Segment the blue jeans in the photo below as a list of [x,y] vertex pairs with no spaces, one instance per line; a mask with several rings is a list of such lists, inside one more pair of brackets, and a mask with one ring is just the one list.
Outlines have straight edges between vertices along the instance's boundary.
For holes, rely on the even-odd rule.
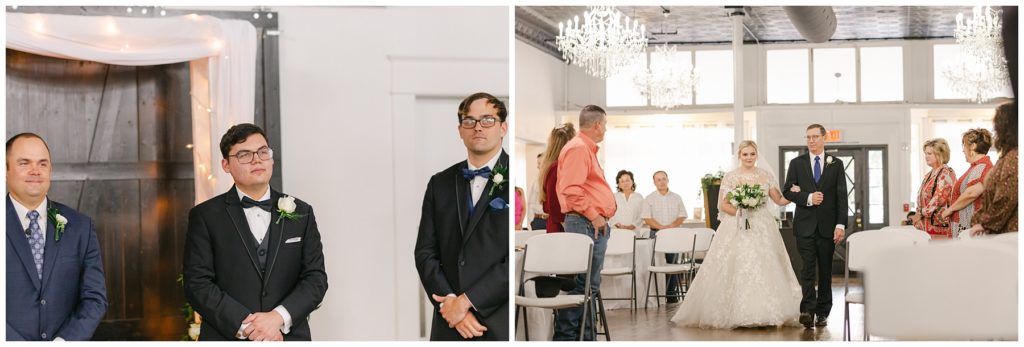
[[[678,295],[679,293],[678,285],[679,285],[678,275],[673,274],[671,275],[666,275],[666,295]],[[672,264],[676,262],[678,254],[670,253],[665,253],[666,264]],[[650,234],[650,238],[655,238],[658,230],[652,228]],[[670,300],[677,298],[669,298]]]
[[[568,214],[564,221],[565,232],[578,233],[592,238],[594,242],[593,255],[591,266],[591,295],[595,296],[600,287],[601,279],[600,273],[602,269],[610,230],[607,226],[598,237],[594,238],[595,229],[592,223],[584,217],[574,214]],[[558,341],[569,341],[578,340],[579,329],[582,318],[582,307],[574,307],[557,310],[553,340]],[[594,304],[588,311],[588,316],[586,321],[588,329],[585,330],[584,340],[593,341],[594,337],[588,327],[594,322]],[[576,287],[568,294],[581,294],[585,292],[586,279],[584,275],[576,275]]]

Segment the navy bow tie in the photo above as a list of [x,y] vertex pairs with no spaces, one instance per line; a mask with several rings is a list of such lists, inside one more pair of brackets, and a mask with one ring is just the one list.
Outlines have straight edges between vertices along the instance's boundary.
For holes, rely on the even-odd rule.
[[490,167],[486,167],[476,170],[471,170],[467,168],[462,168],[461,173],[464,178],[468,180],[471,180],[478,176],[488,179],[491,177],[491,171]]
[[256,201],[246,196],[241,201],[242,209],[254,207],[258,207],[263,210],[267,212],[271,212],[272,206],[271,199],[260,201]]

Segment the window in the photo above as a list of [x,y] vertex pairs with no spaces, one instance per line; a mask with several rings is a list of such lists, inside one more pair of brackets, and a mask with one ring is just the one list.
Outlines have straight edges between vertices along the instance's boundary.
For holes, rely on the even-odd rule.
[[603,167],[606,179],[614,191],[615,187],[615,176],[619,170],[628,170],[634,173],[638,193],[645,196],[656,190],[653,184],[652,174],[660,169],[666,171],[670,179],[669,189],[682,197],[690,218],[696,218],[694,208],[699,207],[703,208],[703,196],[698,195],[701,189],[700,178],[706,174],[720,170],[728,171],[733,161],[734,156],[731,151],[734,132],[732,124],[705,124],[701,122],[677,122],[673,124],[643,125],[636,124],[617,126],[609,125],[602,148],[604,155]]
[[623,107],[646,106],[647,100],[636,85],[634,80],[637,75],[643,72],[647,65],[647,54],[639,55],[634,64],[624,69],[621,73],[611,76],[606,79],[606,98],[607,106],[612,107]]
[[838,101],[851,102],[856,102],[856,73],[855,48],[831,48],[827,49],[813,49],[814,87],[814,103],[833,103]]
[[896,101],[902,101],[904,97],[903,88],[903,66],[902,47],[862,47],[860,51],[860,72],[861,76],[860,87],[862,102]]
[[732,52],[727,50],[717,50],[715,51],[696,51],[696,65],[700,80],[697,87],[696,98],[697,104],[729,104],[733,103],[733,89],[734,85],[733,70],[733,61]]
[[[947,142],[950,148],[950,159],[948,164],[954,171],[959,178],[970,166],[963,153],[962,137],[964,132],[970,129],[977,128],[983,128],[993,132],[993,126],[990,116],[986,119],[981,118],[961,119],[936,119],[932,121],[932,138],[944,138]],[[990,148],[988,154],[994,165],[998,158],[998,154],[994,148]],[[923,163],[923,153],[921,153],[922,161]],[[925,170],[931,169],[926,167]],[[923,174],[927,174],[927,170]]]
[[804,49],[792,49],[790,50],[773,50],[767,51],[767,103],[809,103],[808,66],[808,51]]

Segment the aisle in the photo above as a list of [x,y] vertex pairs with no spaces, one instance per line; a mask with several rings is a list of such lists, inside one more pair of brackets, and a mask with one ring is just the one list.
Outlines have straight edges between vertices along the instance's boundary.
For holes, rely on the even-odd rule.
[[[805,329],[801,327],[769,328],[742,328],[731,330],[708,330],[696,328],[680,327],[669,321],[680,305],[676,304],[667,307],[663,305],[659,308],[641,309],[632,314],[629,309],[608,310],[609,326],[613,341],[842,341],[843,310],[844,306],[842,298],[843,288],[843,277],[833,277],[833,307],[826,327],[811,329]],[[863,305],[851,305],[851,327],[854,341],[861,341],[863,323]],[[861,290],[859,283],[854,288]]]

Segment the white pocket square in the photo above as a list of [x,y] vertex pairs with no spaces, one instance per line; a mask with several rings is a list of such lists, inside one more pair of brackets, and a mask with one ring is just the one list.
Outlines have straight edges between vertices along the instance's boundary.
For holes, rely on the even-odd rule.
[[286,244],[291,243],[293,243],[300,242],[302,238],[300,237],[292,237],[294,238],[290,238],[285,241]]

